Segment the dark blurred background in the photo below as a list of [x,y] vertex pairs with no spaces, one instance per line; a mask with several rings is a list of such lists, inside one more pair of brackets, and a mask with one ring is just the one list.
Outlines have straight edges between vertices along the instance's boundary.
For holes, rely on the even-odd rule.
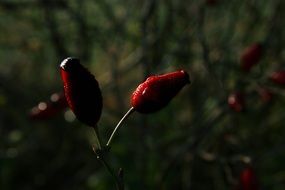
[[[51,114],[40,116],[31,115],[46,109],[56,98],[49,99],[53,93],[61,92],[63,88],[59,73],[59,63],[68,56],[78,57],[81,61],[95,76],[100,84],[104,99],[104,110],[98,127],[105,142],[116,124],[130,106],[129,99],[132,92],[147,76],[183,69],[189,72],[192,82],[192,86],[186,86],[166,108],[155,114],[143,115],[135,112],[126,122],[113,141],[111,153],[107,159],[116,171],[120,167],[124,168],[126,189],[146,190],[153,189],[169,190],[178,189],[208,190],[241,189],[240,173],[250,165],[256,176],[259,189],[284,190],[285,182],[285,108],[285,92],[284,85],[276,84],[268,79],[272,72],[284,69],[285,51],[285,31],[284,27],[285,7],[285,0],[195,0],[189,1],[178,0],[0,0],[0,190],[20,189],[24,190],[39,189],[43,190],[58,189],[64,190],[93,189],[106,190],[115,189],[114,180],[96,158],[90,145],[95,143],[93,131],[76,120],[69,109],[60,109]],[[243,56],[255,56],[259,61],[246,71],[241,67]],[[243,55],[248,52],[247,48],[257,43],[261,44],[262,50],[249,55]]]

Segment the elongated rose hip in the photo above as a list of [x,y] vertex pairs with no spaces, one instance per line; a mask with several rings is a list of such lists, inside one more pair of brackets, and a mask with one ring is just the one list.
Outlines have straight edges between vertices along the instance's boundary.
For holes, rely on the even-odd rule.
[[133,93],[131,97],[131,107],[121,119],[116,126],[108,140],[106,146],[109,146],[115,134],[122,125],[123,122],[135,111],[142,113],[152,113],[158,111],[167,105],[176,94],[187,84],[191,83],[188,75],[186,71],[182,70],[176,72],[168,73],[163,75],[151,76],[147,78],[144,82],[139,85]]
[[264,87],[260,88],[258,90],[259,95],[261,99],[264,103],[267,103],[271,101],[273,97],[273,95],[272,91],[271,91],[268,89]]
[[253,66],[257,64],[260,60],[263,52],[263,48],[261,44],[259,43],[255,43],[245,49],[242,54],[240,59],[241,63],[241,66],[242,70],[246,71],[246,72],[250,71]]
[[94,127],[97,123],[101,115],[102,107],[102,97],[99,85],[94,76],[84,67],[80,63],[79,59],[73,58],[65,58],[60,65],[60,72],[64,87],[65,96],[67,100],[69,106],[76,116],[78,120],[89,126]]
[[209,6],[215,6],[218,2],[218,0],[206,0],[206,4]]
[[240,174],[239,179],[239,189],[242,190],[258,190],[259,188],[258,181],[254,171],[251,167],[250,168],[249,166],[244,169],[243,170]]
[[37,120],[45,120],[53,118],[55,116],[62,111],[67,108],[68,105],[67,104],[66,98],[65,98],[63,93],[55,93],[51,95],[51,101],[41,102],[36,106],[32,108],[29,114],[30,119]]
[[271,74],[269,77],[270,80],[275,83],[281,85],[285,85],[285,70],[278,70],[280,71],[276,71],[272,73]]
[[228,104],[231,109],[237,112],[239,112],[243,111],[245,106],[244,97],[242,93],[238,92],[233,92],[233,93],[229,95],[228,100]]
[[183,70],[182,70],[162,75],[152,76],[147,78],[147,80],[140,84],[137,88],[133,93],[131,99],[131,104],[135,111],[142,113],[150,113],[155,112],[161,109],[167,105],[171,100],[185,85],[190,83],[189,75]]

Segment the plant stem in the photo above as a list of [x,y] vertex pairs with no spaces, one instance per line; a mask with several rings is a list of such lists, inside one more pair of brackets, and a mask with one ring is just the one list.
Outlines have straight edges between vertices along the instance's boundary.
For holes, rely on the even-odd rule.
[[120,177],[121,176],[116,175],[114,171],[106,161],[104,157],[104,150],[100,149],[95,149],[97,148],[93,147],[93,151],[96,153],[97,157],[98,160],[102,163],[109,173],[114,179],[116,183],[117,187],[118,190],[124,190],[124,186],[123,181]]
[[97,142],[97,145],[100,150],[102,149],[102,145],[101,147],[102,142],[100,136],[97,125],[96,125],[92,127],[94,130],[95,137]]
[[129,115],[135,111],[134,108],[135,107],[131,107],[121,119],[116,126],[111,135],[106,145],[107,146],[109,146],[113,138],[113,137],[118,129],[120,128],[123,121],[128,118]]
[[101,157],[99,158],[98,158],[102,163],[114,179],[116,182],[117,186],[121,186],[118,184],[120,183],[118,179],[118,177],[113,170],[105,160],[105,159]]

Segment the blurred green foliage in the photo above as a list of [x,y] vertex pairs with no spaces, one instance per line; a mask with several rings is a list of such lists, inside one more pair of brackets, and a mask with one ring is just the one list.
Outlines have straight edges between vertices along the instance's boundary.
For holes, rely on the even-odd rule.
[[[48,120],[36,121],[29,119],[28,114],[31,108],[41,101],[47,101],[52,93],[62,91],[62,85],[59,74],[59,64],[67,56],[79,57],[81,61],[97,78],[101,86],[104,99],[103,115],[99,123],[99,129],[105,142],[118,121],[129,108],[129,97],[138,84],[149,75],[182,69],[189,71],[193,84],[183,89],[181,93],[162,111],[149,115],[133,114],[126,122],[113,141],[109,161],[116,170],[120,167],[124,168],[126,189],[144,190],[149,189],[200,189],[234,189],[238,182],[238,176],[244,165],[250,162],[255,170],[262,189],[283,190],[285,182],[285,141],[283,135],[285,131],[284,121],[285,87],[275,85],[266,79],[271,71],[284,69],[285,52],[284,47],[285,42],[284,33],[285,1],[281,0],[217,0],[212,5],[202,0],[185,1],[180,0],[44,0],[0,0],[0,177],[0,190],[61,189],[95,189],[106,190],[115,189],[114,181],[96,158],[90,145],[95,143],[92,130],[73,119],[68,110]],[[260,63],[248,73],[242,72],[240,68],[240,56],[244,49],[256,42],[263,42],[264,50]],[[227,96],[234,91],[241,91],[244,95],[246,111],[239,113],[230,110],[227,104]],[[273,97],[270,102],[263,102],[258,93],[259,87],[266,87],[272,91]]]

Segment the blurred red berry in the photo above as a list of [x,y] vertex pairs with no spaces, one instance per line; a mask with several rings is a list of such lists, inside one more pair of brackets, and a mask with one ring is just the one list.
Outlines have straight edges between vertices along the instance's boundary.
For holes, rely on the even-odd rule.
[[285,85],[285,70],[279,70],[281,71],[276,71],[272,73],[271,74],[269,77],[270,80],[275,83],[281,85]]
[[150,113],[155,112],[161,109],[167,105],[171,100],[186,84],[190,83],[189,75],[183,70],[182,70],[162,75],[148,77],[147,80],[140,84],[137,88],[133,93],[131,99],[131,104],[135,110],[141,113]]
[[231,94],[230,94],[228,98],[228,104],[231,109],[237,112],[240,112],[244,110],[244,99],[243,94],[242,94],[239,92],[235,92]]
[[218,0],[206,0],[206,4],[210,6],[213,6],[217,4],[218,2]]
[[266,103],[271,101],[272,99],[273,94],[272,93],[269,89],[265,88],[260,88],[259,87],[258,92],[262,101]]
[[259,62],[262,55],[263,48],[261,44],[259,43],[255,43],[248,47],[243,51],[240,59],[241,63],[241,69],[247,72],[251,70],[251,68]]
[[102,109],[102,97],[100,88],[98,83],[94,76],[84,67],[80,63],[79,59],[73,58],[65,58],[60,65],[61,78],[63,82],[65,95],[69,106],[76,116],[78,120],[89,126],[94,127],[97,123],[100,118]]
[[247,166],[240,174],[239,179],[239,189],[242,190],[257,190],[259,189],[258,184],[257,178],[254,171],[251,167]]
[[55,93],[51,95],[51,101],[44,102],[40,102],[38,105],[31,109],[29,116],[31,119],[38,120],[43,120],[50,119],[62,111],[68,106],[67,102],[63,93]]

